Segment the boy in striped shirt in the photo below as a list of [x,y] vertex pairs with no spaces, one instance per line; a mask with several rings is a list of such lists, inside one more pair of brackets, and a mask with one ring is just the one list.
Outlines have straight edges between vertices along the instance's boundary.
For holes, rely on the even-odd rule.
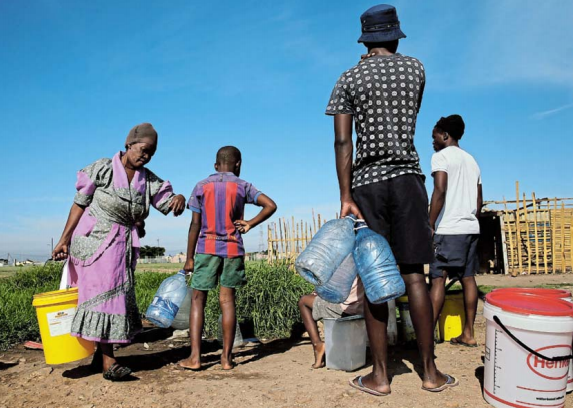
[[[234,146],[224,146],[217,153],[215,167],[216,173],[196,184],[188,203],[188,207],[193,213],[192,221],[189,229],[187,259],[184,270],[193,273],[191,285],[193,291],[190,321],[191,355],[179,364],[184,368],[198,371],[201,367],[201,338],[204,322],[204,312],[208,291],[216,288],[218,280],[221,284],[219,300],[222,312],[223,340],[223,349],[221,359],[222,369],[227,370],[233,369],[232,352],[236,326],[235,301],[235,290],[245,284],[244,249],[242,235],[266,220],[275,212],[277,207],[273,200],[260,192],[251,184],[239,178],[241,167],[241,152]],[[245,204],[254,204],[263,208],[252,220],[243,220]]]

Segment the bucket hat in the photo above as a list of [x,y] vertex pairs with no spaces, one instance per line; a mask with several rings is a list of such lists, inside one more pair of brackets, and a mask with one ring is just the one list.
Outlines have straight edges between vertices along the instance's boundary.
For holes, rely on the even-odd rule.
[[362,31],[362,35],[357,41],[363,43],[370,43],[387,42],[407,37],[400,29],[400,24],[395,7],[385,4],[380,4],[369,9],[360,16]]

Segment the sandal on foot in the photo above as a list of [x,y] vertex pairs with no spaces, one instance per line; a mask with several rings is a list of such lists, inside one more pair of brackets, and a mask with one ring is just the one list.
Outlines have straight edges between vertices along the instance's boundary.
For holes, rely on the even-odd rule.
[[474,348],[478,347],[478,343],[474,344],[467,343],[463,341],[458,338],[452,338],[450,341],[451,346],[452,345],[461,346],[472,348]]
[[[358,376],[353,379],[349,380],[349,385],[354,388],[358,390],[362,391],[371,395],[377,396],[379,397],[383,396],[387,396],[391,393],[384,393],[367,387],[363,384],[362,380],[363,376]],[[354,383],[355,380],[358,384]]]
[[124,379],[129,376],[132,372],[130,368],[122,366],[117,363],[113,363],[103,374],[103,378],[110,381],[120,381]]
[[454,377],[447,374],[445,374],[446,378],[446,382],[442,385],[438,387],[433,388],[429,388],[422,386],[421,388],[426,391],[433,392],[440,392],[448,388],[451,388],[459,385],[459,381],[455,378]]

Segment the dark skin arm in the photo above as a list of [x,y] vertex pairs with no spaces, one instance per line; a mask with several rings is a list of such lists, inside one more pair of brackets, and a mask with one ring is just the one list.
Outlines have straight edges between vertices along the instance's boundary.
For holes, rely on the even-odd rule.
[[434,180],[434,188],[431,200],[430,209],[430,216],[429,214],[430,225],[433,231],[435,231],[435,225],[438,217],[443,207],[444,206],[447,188],[447,173],[442,171],[438,171],[433,174]]
[[360,219],[364,218],[357,205],[353,200],[351,191],[352,175],[353,146],[352,137],[352,128],[353,116],[350,114],[339,114],[334,116],[334,121],[335,143],[334,143],[336,163],[336,167],[339,184],[341,207],[340,216],[341,218],[351,214]]
[[85,207],[79,205],[74,203],[71,208],[64,230],[60,239],[53,251],[52,255],[52,259],[57,260],[63,260],[67,258],[69,251],[69,247],[72,235],[79,221],[85,210]]
[[[238,220],[234,222],[234,224],[238,231],[244,234],[266,220],[276,211],[277,207],[274,201],[262,193],[257,199],[257,205],[262,207],[261,211],[252,219],[247,221],[243,220]],[[194,269],[194,257],[197,243],[201,227],[201,214],[193,211],[193,216],[188,235],[187,259],[183,269],[187,272],[192,272]]]
[[242,220],[236,220],[234,224],[236,228],[241,234],[245,234],[251,229],[255,227],[266,220],[272,216],[276,210],[277,206],[275,202],[267,196],[263,194],[260,194],[257,199],[257,203],[255,205],[262,207],[261,211],[255,217],[248,221]]
[[188,235],[187,258],[186,262],[183,268],[186,272],[193,272],[194,268],[194,257],[197,243],[202,223],[201,218],[201,214],[194,211],[192,213],[192,220],[190,226]]
[[477,206],[476,218],[480,218],[483,205],[482,184],[478,184]]

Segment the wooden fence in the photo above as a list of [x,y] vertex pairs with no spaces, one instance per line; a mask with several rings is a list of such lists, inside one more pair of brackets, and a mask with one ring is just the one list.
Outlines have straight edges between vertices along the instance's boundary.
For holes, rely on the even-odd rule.
[[[276,222],[269,223],[267,233],[268,251],[267,260],[270,263],[280,260],[294,261],[299,254],[303,251],[316,233],[327,220],[319,214],[315,215],[314,209],[312,212],[312,221],[297,220],[293,217],[287,218],[281,218]],[[338,213],[335,217],[338,218]]]
[[504,250],[504,256],[506,264],[506,273],[510,273],[514,276],[521,274],[533,274],[564,273],[573,271],[572,231],[573,217],[573,198],[537,198],[534,192],[529,200],[524,193],[520,195],[518,181],[516,187],[516,200],[489,203],[503,204],[502,221],[502,237],[505,241]]

